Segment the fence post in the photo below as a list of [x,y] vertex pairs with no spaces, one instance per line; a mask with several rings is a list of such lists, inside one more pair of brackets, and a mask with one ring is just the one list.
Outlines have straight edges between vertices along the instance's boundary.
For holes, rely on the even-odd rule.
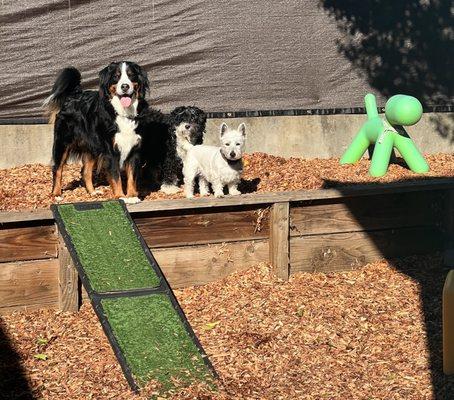
[[289,202],[283,202],[279,203],[274,203],[271,208],[270,221],[269,261],[279,279],[288,280],[289,278],[289,250],[290,252],[289,243],[289,211],[290,207]]
[[58,253],[59,263],[59,310],[64,311],[75,312],[79,310],[80,301],[79,286],[79,281],[78,274],[70,254],[60,234],[59,235],[59,249]]

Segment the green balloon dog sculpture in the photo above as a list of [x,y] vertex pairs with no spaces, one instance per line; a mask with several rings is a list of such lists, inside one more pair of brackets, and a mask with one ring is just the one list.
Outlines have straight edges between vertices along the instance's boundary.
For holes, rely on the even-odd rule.
[[429,171],[429,167],[426,161],[409,136],[403,127],[416,124],[420,119],[422,115],[422,105],[417,99],[411,96],[399,94],[391,97],[387,102],[385,106],[385,118],[382,119],[379,115],[377,109],[375,96],[369,93],[365,97],[365,104],[368,120],[364,123],[359,132],[340,160],[340,164],[352,164],[358,161],[363,155],[370,145],[374,146],[369,173],[371,176],[378,177],[385,175],[388,168],[392,152],[394,147],[398,150],[410,169],[414,172],[419,173],[424,173]]

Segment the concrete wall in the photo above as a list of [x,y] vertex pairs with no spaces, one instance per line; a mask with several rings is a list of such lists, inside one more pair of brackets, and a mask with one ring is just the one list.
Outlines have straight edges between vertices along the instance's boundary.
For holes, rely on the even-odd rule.
[[[206,144],[217,144],[218,140],[216,133],[219,129],[220,124],[224,121],[230,126],[235,127],[241,122],[245,122],[247,126],[247,139],[246,152],[253,152],[259,151],[285,157],[321,158],[340,157],[343,153],[365,120],[365,115],[314,115],[310,116],[268,117],[259,117],[235,119],[213,119],[208,121]],[[454,152],[454,113],[426,113],[416,125],[406,129],[423,153]]]
[[[285,157],[324,158],[337,157],[341,155],[365,120],[365,115],[314,115],[308,116],[271,117],[233,118],[224,120],[218,119],[210,119],[207,124],[207,133],[205,143],[210,144],[217,144],[219,127],[223,120],[230,126],[235,127],[241,122],[245,122],[247,126],[247,152],[264,152]],[[52,138],[52,127],[48,125],[0,125],[0,169],[30,163],[41,163],[48,164],[51,158]],[[418,124],[407,129],[423,153],[454,152],[454,113],[426,113]]]
[[49,125],[0,125],[0,168],[4,168],[32,163],[38,163],[49,164],[51,159],[52,139],[53,141],[52,127]]

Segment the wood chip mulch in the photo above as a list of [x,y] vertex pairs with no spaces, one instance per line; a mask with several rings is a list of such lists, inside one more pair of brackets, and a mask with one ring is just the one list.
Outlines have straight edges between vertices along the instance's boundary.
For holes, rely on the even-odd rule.
[[[440,256],[435,256],[413,257],[391,263],[384,261],[374,263],[357,270],[340,273],[299,273],[286,282],[275,279],[265,263],[231,275],[219,282],[177,291],[177,297],[220,376],[218,392],[213,393],[202,385],[190,387],[167,397],[173,399],[261,399],[406,399],[453,399],[454,378],[445,377],[441,371],[441,291],[446,273],[441,266]],[[28,392],[38,399],[102,399],[143,400],[154,391],[151,386],[138,396],[130,392],[90,305],[86,303],[77,315],[46,310],[8,315],[0,319],[0,331],[6,332],[11,352],[0,352],[0,371],[8,378],[15,377],[16,383],[0,393],[8,398],[33,398],[17,394],[29,384]],[[21,368],[23,373],[23,383],[18,372]]]
[[[388,173],[380,179],[370,177],[367,172],[370,164],[369,160],[362,160],[354,165],[339,166],[339,159],[313,159],[309,160],[296,158],[287,159],[262,153],[245,154],[245,169],[240,189],[243,193],[314,189],[341,186],[356,183],[380,183],[407,180],[417,180],[438,177],[454,177],[454,155],[440,154],[426,156],[431,169],[428,174],[420,175],[414,173],[407,169],[401,160],[395,164],[391,164]],[[0,210],[20,210],[27,209],[48,208],[54,201],[50,194],[51,188],[51,171],[49,166],[38,164],[35,164],[0,170]],[[67,166],[64,173],[64,202],[85,201],[94,200],[86,192],[80,179],[80,166],[72,164]],[[147,200],[179,198],[183,198],[183,192],[170,196],[144,186],[141,190],[141,196]],[[98,200],[111,198],[111,189],[101,180],[98,186],[104,193],[97,196]]]

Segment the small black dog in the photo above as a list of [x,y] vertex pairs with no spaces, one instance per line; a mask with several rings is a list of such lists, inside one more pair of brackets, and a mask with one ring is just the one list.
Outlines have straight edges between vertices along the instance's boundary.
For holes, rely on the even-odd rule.
[[70,156],[81,159],[83,164],[82,175],[87,191],[91,194],[95,194],[92,177],[95,166],[105,169],[109,183],[116,198],[124,197],[120,172],[125,169],[127,180],[126,202],[139,202],[137,195],[136,183],[140,160],[140,148],[143,137],[137,132],[138,124],[134,118],[149,107],[144,97],[149,87],[147,75],[138,64],[126,61],[112,63],[99,72],[99,91],[82,90],[80,73],[76,68],[70,67],[62,70],[55,82],[50,95],[45,102],[51,116],[51,122],[55,121],[53,152],[53,183],[52,194],[60,197],[62,193],[62,174],[64,165]]
[[169,124],[169,116],[154,108],[149,107],[136,117],[138,124],[137,133],[142,137],[141,152],[141,179],[143,188],[149,189],[162,181],[162,167],[166,158]]
[[206,121],[206,114],[200,109],[194,106],[190,107],[182,106],[173,110],[169,116],[167,121],[168,125],[168,136],[166,146],[166,156],[163,162],[161,191],[168,194],[179,192],[179,186],[183,181],[183,176],[182,169],[188,146],[199,145],[203,143]]
[[139,122],[139,133],[143,138],[142,151],[143,155],[142,164],[144,168],[143,175],[145,180],[149,178],[158,183],[162,191],[168,194],[179,192],[179,186],[183,180],[182,168],[188,146],[202,144],[206,121],[206,114],[200,109],[193,106],[181,106],[174,109],[171,113],[166,115],[155,109],[149,108],[137,118]]

